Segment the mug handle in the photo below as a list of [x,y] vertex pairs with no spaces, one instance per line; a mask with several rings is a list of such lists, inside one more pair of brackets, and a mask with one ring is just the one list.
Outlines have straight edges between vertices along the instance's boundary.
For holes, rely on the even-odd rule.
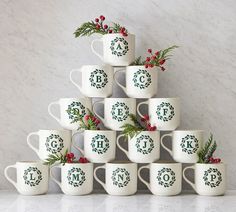
[[168,136],[171,137],[173,136],[171,132],[170,134],[166,134],[161,137],[161,145],[173,158],[173,154],[172,150],[171,150],[164,145],[163,140],[164,138]]
[[94,169],[94,177],[97,182],[102,185],[102,186],[106,191],[106,186],[104,182],[103,182],[97,177],[96,173],[98,169],[105,169],[105,165],[101,165],[103,166],[99,166]]
[[185,167],[183,171],[183,177],[185,181],[189,184],[190,184],[190,185],[196,192],[196,185],[186,178],[188,177],[185,176],[185,172],[189,169],[193,169],[195,172],[195,166],[193,165],[194,166]]
[[59,105],[59,101],[54,101],[56,102],[51,102],[48,106],[48,112],[51,117],[53,117],[60,125],[60,119],[51,112],[51,109],[52,105]]
[[117,79],[116,80],[117,73],[122,72],[120,73],[125,73],[125,70],[123,69],[119,70],[117,70],[114,74],[113,79],[114,77],[114,80],[121,89],[126,93],[128,93],[126,91],[126,87],[124,86],[120,83],[119,83]]
[[[72,144],[72,146],[76,149],[84,156],[84,150],[77,146],[76,146],[74,142],[75,142],[73,139]],[[78,134],[80,134],[84,131],[79,131],[75,133],[74,133],[73,137]]]
[[103,60],[103,56],[96,51],[95,51],[94,47],[94,43],[97,42],[102,42],[103,41],[102,38],[98,38],[100,39],[94,39],[91,44],[91,48],[92,52],[96,55],[102,60]]
[[148,163],[148,165],[140,167],[138,170],[138,177],[140,180],[140,181],[144,183],[151,192],[151,190],[150,183],[149,183],[142,178],[141,175],[141,170],[144,169],[149,169],[150,171],[150,166]]
[[98,114],[95,109],[95,106],[98,104],[104,104],[104,100],[99,100],[101,101],[97,101],[93,103],[92,109],[96,116],[101,120],[102,120],[102,121],[105,125],[105,119]]
[[129,155],[128,151],[121,146],[119,142],[121,140],[119,139],[126,136],[122,134],[118,136],[116,142],[119,149],[125,153],[128,158],[129,158],[128,154]]
[[73,69],[70,71],[70,75],[69,76],[70,80],[72,83],[73,84],[78,88],[81,93],[82,87],[81,89],[81,85],[78,84],[73,80],[72,75],[74,72],[78,72],[81,73],[81,68],[77,69]]
[[8,173],[8,169],[13,168],[17,169],[15,168],[17,168],[16,165],[9,165],[11,166],[7,166],[4,171],[4,174],[8,181],[13,184],[16,189],[17,189],[17,182],[16,182],[9,177],[7,171]]
[[148,105],[148,99],[147,101],[141,102],[137,105],[137,111],[140,117],[143,118],[144,117],[142,113],[139,111],[141,110],[139,110],[141,105]]
[[59,164],[57,165],[55,165],[50,168],[50,176],[53,181],[61,188],[61,182],[56,179],[52,172],[52,171],[54,168],[58,168],[61,169],[61,165]]
[[39,149],[36,148],[36,146],[35,148],[31,142],[30,137],[34,135],[35,135],[39,136],[38,132],[32,132],[28,134],[27,139],[27,143],[30,148],[34,151],[35,151],[38,156],[39,156]]

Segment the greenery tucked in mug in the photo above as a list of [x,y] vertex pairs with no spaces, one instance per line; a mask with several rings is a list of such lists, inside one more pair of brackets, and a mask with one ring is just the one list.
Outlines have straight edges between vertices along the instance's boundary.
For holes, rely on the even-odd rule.
[[128,36],[128,32],[126,28],[121,26],[120,24],[114,23],[110,26],[109,26],[106,24],[104,24],[105,17],[102,14],[99,18],[95,18],[94,21],[87,22],[83,23],[80,27],[78,27],[74,33],[75,37],[89,36],[96,33],[99,34],[105,35],[106,34],[116,33],[120,33],[124,36]]
[[87,108],[88,114],[87,114],[83,116],[80,112],[81,111],[77,110],[74,112],[74,116],[76,116],[79,123],[80,123],[79,126],[78,130],[82,130],[80,129],[87,130],[100,130],[99,124],[102,122],[94,115],[94,113]]
[[68,151],[67,149],[66,152],[63,154],[59,153],[61,154],[50,154],[46,160],[45,159],[44,165],[52,165],[56,162],[58,162],[64,165],[66,163],[88,163],[89,161],[84,157],[80,157],[79,160],[77,160],[73,153],[69,152]]
[[120,128],[123,128],[122,134],[123,134],[128,137],[132,138],[136,135],[142,131],[154,131],[156,130],[156,126],[151,126],[151,125],[149,121],[149,116],[145,114],[143,118],[141,118],[141,123],[134,114],[129,114],[129,116],[133,124],[125,124]]
[[213,155],[216,150],[217,146],[216,142],[213,138],[213,135],[211,134],[208,140],[205,144],[205,145],[198,153],[199,159],[198,163],[220,163],[221,161],[221,159],[219,158],[213,158]]
[[131,67],[133,64],[134,66],[143,65],[146,67],[144,68],[154,68],[152,67],[156,66],[160,67],[163,72],[165,70],[164,66],[163,66],[167,59],[168,60],[172,55],[169,54],[169,53],[176,48],[178,48],[178,46],[174,45],[166,49],[157,51],[153,53],[153,51],[154,50],[150,49],[147,50],[150,55],[146,57],[146,60],[143,60],[141,56],[137,57],[133,63],[131,63]]

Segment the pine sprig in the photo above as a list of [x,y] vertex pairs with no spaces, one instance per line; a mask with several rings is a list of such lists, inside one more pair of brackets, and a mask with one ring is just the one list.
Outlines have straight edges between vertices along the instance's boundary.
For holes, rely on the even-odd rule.
[[208,163],[210,162],[210,158],[212,158],[214,153],[216,150],[217,146],[216,142],[213,138],[213,135],[211,134],[208,140],[205,144],[205,145],[198,153],[199,160],[198,163]]
[[58,161],[64,165],[65,164],[67,160],[66,156],[68,152],[68,149],[67,149],[64,154],[58,153],[60,154],[50,154],[46,160],[45,159],[44,165],[49,165],[49,166],[54,164],[54,163]]
[[140,56],[134,60],[130,65],[132,66],[136,66],[140,65],[140,66],[145,64],[145,61],[142,61],[142,57]]

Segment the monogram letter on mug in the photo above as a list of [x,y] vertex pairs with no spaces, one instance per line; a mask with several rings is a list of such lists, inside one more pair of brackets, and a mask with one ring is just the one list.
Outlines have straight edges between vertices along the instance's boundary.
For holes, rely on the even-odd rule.
[[159,159],[160,157],[160,132],[158,131],[142,131],[137,135],[136,135],[132,138],[128,137],[128,151],[122,147],[120,143],[120,139],[123,137],[124,139],[124,135],[122,134],[117,137],[117,146],[126,154],[130,161],[138,163],[150,163],[155,161]]
[[[61,165],[63,164],[53,166],[50,171],[50,175],[53,181],[57,183],[64,193],[68,195],[83,195],[91,193],[93,189],[93,164],[91,163],[65,163],[65,165]],[[61,170],[61,182],[60,182],[54,177],[52,171],[56,168],[60,168]]]
[[[131,195],[137,192],[137,163],[127,162],[122,161],[124,162],[109,162],[102,166],[96,167],[94,171],[94,177],[97,182],[101,184],[108,194],[115,195]],[[98,169],[105,169],[105,183],[104,183],[99,179],[98,178],[96,173]]]
[[[99,57],[104,63],[109,64],[112,66],[127,66],[132,63],[135,59],[135,36],[132,34],[128,34],[128,36],[124,36],[119,33],[112,33],[114,34],[109,34],[103,35],[101,39],[95,39],[91,44],[91,48],[93,53]],[[94,48],[94,43],[97,42],[102,42],[103,44],[103,56],[96,52]]]
[[[43,194],[47,193],[48,189],[48,174],[49,168],[47,165],[43,165],[41,162],[33,161],[31,162],[18,162],[14,165],[13,165],[6,167],[4,172],[5,176],[9,182],[13,184],[20,194],[27,195],[36,195]],[[7,171],[11,168],[15,168],[16,170],[17,180],[16,182],[9,177]]]
[[[114,77],[115,82],[116,82],[121,89],[125,92],[127,96],[134,98],[150,98],[157,94],[157,88],[158,78],[157,80],[158,73],[158,69],[157,67],[151,68],[146,68],[143,66],[129,66],[124,70],[119,70],[115,72]],[[126,74],[126,87],[119,83],[117,79],[116,78],[117,73],[120,73],[118,72],[122,72]]]
[[[87,113],[87,107],[90,111],[92,107],[92,104],[91,99],[87,98],[63,98],[58,101],[50,103],[48,106],[48,111],[49,115],[53,117],[60,125],[66,129],[71,130],[77,130],[79,127],[79,120],[78,116],[79,114],[83,116]],[[59,105],[60,107],[60,119],[51,112],[51,107],[54,105]]]
[[[116,131],[106,130],[85,130],[84,133],[84,150],[78,147],[73,144],[73,146],[77,149],[90,161],[94,163],[105,163],[115,159],[116,145]],[[77,132],[80,133],[82,132]]]
[[[138,176],[140,180],[144,183],[153,194],[158,195],[166,195],[166,196],[179,194],[181,192],[182,184],[182,165],[181,163],[169,162],[157,162],[144,166],[140,167],[138,171]],[[150,183],[146,182],[141,176],[141,170],[144,169],[149,169],[150,171]]]
[[[130,120],[129,114],[136,114],[136,100],[132,98],[105,98],[104,100],[95,102],[93,106],[93,110],[94,112],[104,124],[107,128],[117,131],[122,131],[121,126],[122,126],[127,123],[132,123],[131,118]],[[96,112],[95,107],[98,104],[104,104],[104,118],[102,117]]]
[[[52,154],[56,154],[60,153],[64,154],[66,150],[70,151],[71,141],[71,132],[68,130],[39,130],[38,132],[34,132],[30,133],[27,137],[27,143],[31,149],[35,151],[41,160],[44,160],[48,158],[48,155]],[[34,135],[37,135],[39,138],[39,148],[37,148],[32,144],[32,140],[30,140],[30,137]]]
[[[164,149],[167,150],[174,160],[179,162],[186,163],[196,163],[198,160],[198,154],[197,156],[198,151],[202,148],[203,140],[203,131],[199,130],[189,130],[191,131],[183,130],[179,130],[177,131],[173,131],[172,133],[163,135],[161,139],[161,144]],[[164,145],[164,138],[166,137],[172,137],[172,150],[171,150]]]
[[[112,95],[113,75],[113,67],[109,65],[84,65],[86,66],[81,66],[83,67],[79,69],[75,69],[70,72],[70,79],[73,84],[77,87],[82,94],[88,97],[108,97]],[[79,72],[82,74],[81,81],[81,86],[72,79],[72,74],[75,72]]]
[[179,98],[152,98],[144,102],[139,103],[137,107],[137,111],[140,116],[143,117],[143,115],[140,111],[140,106],[143,105],[148,105],[148,112],[150,117],[150,121],[151,125],[155,125],[157,128],[157,130],[164,131],[170,131],[174,130],[179,126],[180,122],[180,103]]
[[[225,193],[226,189],[226,166],[224,163],[212,164],[204,164],[198,163],[192,166],[188,167],[186,167],[183,171],[183,177],[187,183],[189,183],[196,192],[201,195],[209,195],[213,196],[218,195],[222,195]],[[187,169],[193,169],[194,171],[194,175],[195,183],[193,183],[189,180],[187,178],[185,174],[185,173]]]

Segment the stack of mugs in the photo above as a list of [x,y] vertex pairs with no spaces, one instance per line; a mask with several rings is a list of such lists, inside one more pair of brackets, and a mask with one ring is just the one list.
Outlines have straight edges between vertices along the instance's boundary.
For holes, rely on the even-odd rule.
[[[203,146],[203,130],[176,130],[180,123],[180,98],[152,98],[157,94],[158,68],[145,68],[145,66],[129,66],[135,60],[135,36],[131,34],[125,37],[118,33],[103,35],[101,39],[93,40],[91,47],[93,52],[103,61],[105,65],[86,65],[79,69],[71,70],[70,79],[73,83],[85,97],[81,98],[65,98],[49,104],[47,112],[66,130],[42,130],[28,134],[27,143],[37,154],[43,162],[51,154],[62,154],[73,145],[91,162],[87,163],[68,163],[56,165],[50,168],[50,176],[61,188],[65,194],[76,195],[82,195],[91,193],[93,189],[93,176],[110,195],[131,195],[136,193],[138,177],[154,195],[176,195],[180,193],[182,188],[182,163],[196,163],[198,159],[197,151]],[[17,162],[16,165],[10,166],[5,169],[5,176],[18,190],[21,194],[30,195],[42,194],[48,191],[49,167],[40,162]],[[224,195],[226,185],[225,167],[224,163],[214,164],[202,164],[198,163],[183,170],[183,178],[189,183],[198,194],[205,195]],[[156,127],[156,131],[143,131],[128,140],[128,150],[122,146],[123,133],[117,136],[117,131],[122,131],[123,124],[132,123],[129,114],[137,114],[144,118],[141,108],[144,104],[148,106],[148,113],[151,125]],[[79,147],[72,143],[72,131],[77,130],[79,126],[78,117],[74,115],[76,110],[82,115],[86,114],[88,109],[94,112],[102,121],[107,130],[84,130],[76,133],[83,133],[84,141],[84,148]],[[112,94],[113,80],[125,92],[128,98],[109,98]],[[174,161],[159,161],[161,145],[173,157]],[[129,161],[115,161],[116,146],[128,157]],[[17,169],[17,183],[8,177],[7,170],[12,167]],[[186,178],[185,171],[189,168],[194,169],[195,175],[195,184]],[[96,52],[94,48],[95,42],[103,42],[103,56]],[[118,81],[117,73],[124,73],[126,78],[126,87]],[[61,168],[61,181],[56,180],[52,171],[56,168]],[[150,182],[144,180],[141,173],[143,169],[148,169],[150,173]],[[54,105],[60,105],[60,118],[51,112]],[[97,173],[99,169],[105,169],[105,182],[98,178]],[[30,137],[35,135],[39,137],[38,149],[33,145]],[[75,81],[71,76],[77,72],[81,75],[81,84]],[[165,145],[166,137],[172,137],[172,150]],[[104,105],[104,115],[103,117],[96,111],[99,104]],[[92,104],[91,97],[105,98]],[[136,98],[149,99],[136,105]],[[173,131],[169,134],[164,134],[160,139],[160,131]],[[105,165],[97,166],[94,170],[93,163],[105,163]],[[148,165],[142,166],[138,169],[137,163],[148,163]],[[116,67],[120,68],[114,73]]]

